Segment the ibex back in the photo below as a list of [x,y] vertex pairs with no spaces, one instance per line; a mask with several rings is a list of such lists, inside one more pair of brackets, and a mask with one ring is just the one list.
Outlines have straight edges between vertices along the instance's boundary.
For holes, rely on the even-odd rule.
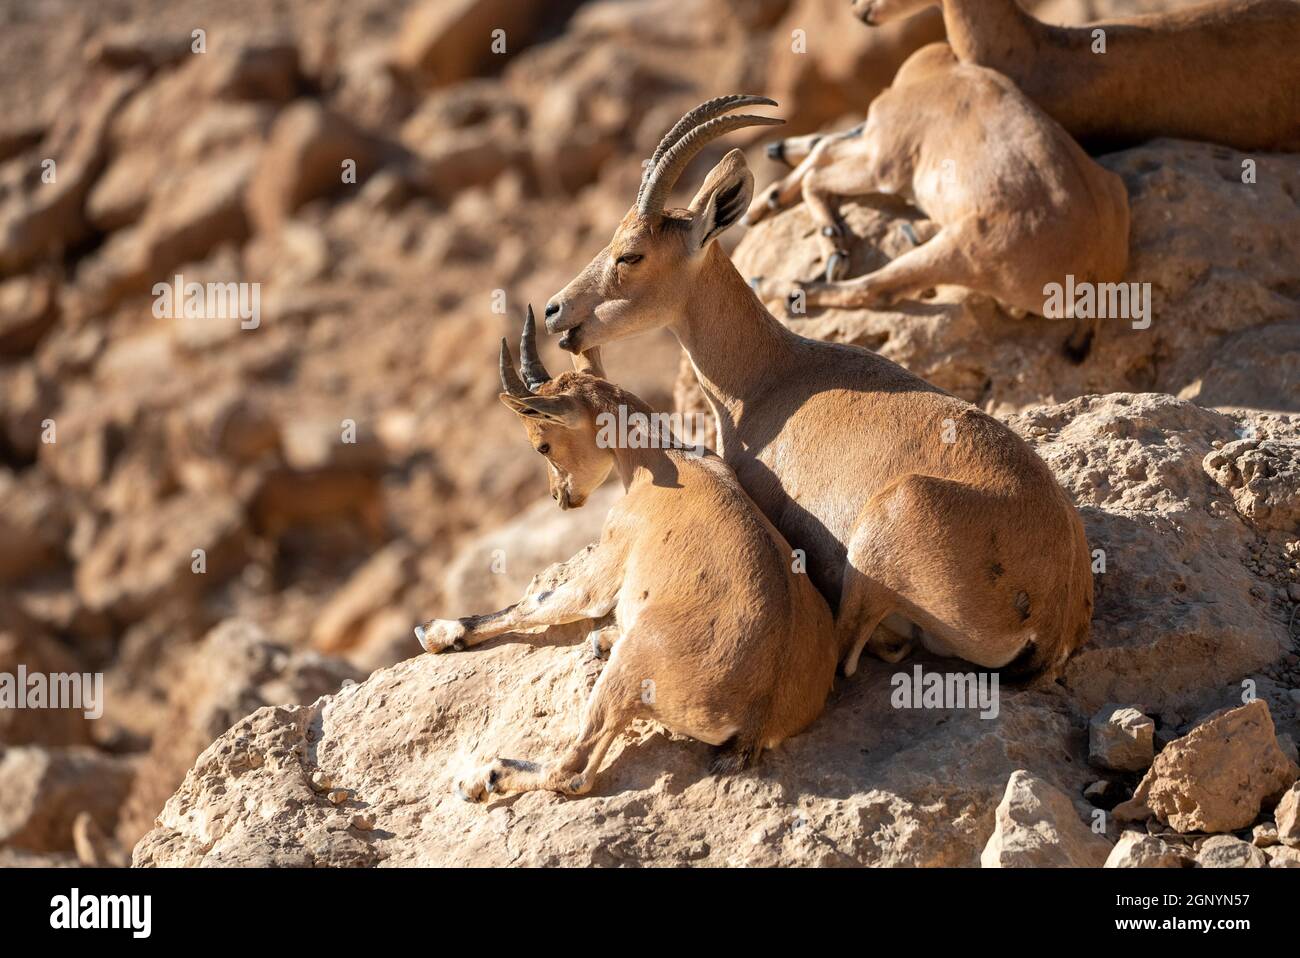
[[[1050,671],[1088,637],[1093,600],[1089,553],[1079,516],[1045,465],[1023,441],[998,421],[866,349],[800,338],[767,312],[714,239],[739,219],[751,199],[754,181],[739,150],[730,151],[709,174],[688,209],[668,209],[664,201],[685,166],[707,142],[738,126],[775,124],[771,117],[722,115],[740,104],[772,103],[762,97],[731,96],[710,101],[684,117],[664,138],[647,168],[637,202],[619,225],[610,243],[546,308],[547,327],[574,354],[656,327],[669,327],[686,350],[719,423],[719,450],[750,496],[796,549],[805,551],[812,580],[835,607],[846,674],[853,672],[859,652],[885,617],[898,612],[923,629],[928,648],[992,667]],[[892,661],[906,653],[908,642],[881,635],[869,648]]]

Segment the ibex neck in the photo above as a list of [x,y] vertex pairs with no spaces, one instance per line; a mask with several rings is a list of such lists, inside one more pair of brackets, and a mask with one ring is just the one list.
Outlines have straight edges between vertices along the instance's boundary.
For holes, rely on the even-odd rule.
[[1030,47],[1027,43],[1041,25],[1022,10],[1015,0],[941,0],[947,40],[959,60],[964,63],[976,63],[987,66],[994,66],[1010,55],[1025,57]]
[[798,339],[768,312],[716,242],[706,252],[707,258],[693,287],[685,315],[671,328],[690,358],[704,390],[720,420],[725,417],[734,425],[739,419],[745,402],[779,379]]
[[596,416],[599,441],[614,454],[616,468],[625,490],[638,480],[667,486],[676,485],[676,467],[666,451],[671,448],[678,448],[682,445],[670,428],[668,417],[656,413],[640,398],[608,382],[600,381],[599,388],[588,395],[587,400]]

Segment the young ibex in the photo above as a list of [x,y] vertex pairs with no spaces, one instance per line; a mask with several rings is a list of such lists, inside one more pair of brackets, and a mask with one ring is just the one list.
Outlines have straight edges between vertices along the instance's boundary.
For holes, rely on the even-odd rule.
[[[662,141],[644,174],[639,196],[605,249],[546,306],[547,328],[564,334],[559,345],[575,354],[656,327],[670,327],[688,354],[719,424],[719,451],[757,505],[797,550],[803,550],[813,582],[837,608],[838,644],[848,650],[844,672],[852,674],[862,648],[885,617],[897,612],[923,630],[927,648],[991,667],[1011,666],[1018,671],[1054,670],[1088,635],[1093,601],[1089,551],[1078,514],[1044,463],[1007,426],[868,350],[798,337],[767,312],[714,239],[739,219],[752,197],[753,179],[740,150],[731,150],[708,175],[688,209],[666,209],[668,194],[691,158],[712,139],[739,127],[779,122],[767,117],[721,115],[739,105],[772,102],[761,97],[729,96],[709,101],[687,115]],[[910,643],[876,639],[869,649],[893,662],[905,654]]]
[[615,467],[627,492],[608,514],[599,543],[536,576],[521,601],[499,612],[454,620],[434,620],[416,632],[427,652],[458,650],[512,631],[615,614],[618,636],[586,706],[578,739],[558,760],[544,764],[499,758],[460,783],[461,795],[476,802],[491,794],[546,789],[577,795],[588,790],[610,743],[635,718],[653,718],[670,729],[718,747],[713,772],[740,771],[767,749],[807,727],[821,712],[834,678],[838,652],[829,607],[806,576],[792,571],[792,549],[749,499],[731,470],[717,456],[683,451],[670,431],[643,432],[634,442],[607,442],[606,422],[637,422],[637,413],[656,423],[644,402],[609,382],[581,372],[568,372],[552,380],[537,357],[530,309],[522,344],[522,381],[515,372],[505,342],[501,350],[502,401],[519,415],[532,445],[547,461],[552,495],[562,509],[577,508]]
[[942,8],[948,40],[959,60],[999,70],[1077,138],[1111,147],[1161,136],[1210,141],[1245,150],[1300,150],[1300,6],[1295,0],[1219,0],[1189,9],[1099,22],[1077,27],[1048,26],[1023,11],[1014,0],[853,0],[853,11],[868,24],[879,25],[907,17],[938,3]]
[[[939,42],[918,50],[902,65],[892,85],[871,103],[865,124],[843,134],[786,142],[777,153],[792,162],[805,144],[816,143],[795,169],[752,203],[745,217],[751,224],[801,198],[807,203],[825,248],[825,284],[811,283],[802,288],[809,306],[870,306],[919,293],[939,284],[961,285],[986,294],[1016,310],[1043,315],[1046,284],[1064,283],[1067,273],[1086,283],[1118,282],[1127,264],[1129,220],[1127,194],[1121,178],[1093,162],[1070,136],[998,72],[958,62],[947,45]],[[942,227],[934,237],[872,273],[849,282],[833,283],[849,256],[842,246],[846,228],[832,205],[838,196],[896,193],[914,204]]]

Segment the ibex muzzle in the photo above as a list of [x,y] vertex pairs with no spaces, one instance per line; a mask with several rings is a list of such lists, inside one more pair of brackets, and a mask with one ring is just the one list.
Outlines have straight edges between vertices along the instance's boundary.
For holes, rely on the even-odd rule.
[[756,115],[725,115],[731,110],[750,105],[775,105],[774,101],[761,96],[729,95],[710,100],[688,113],[664,136],[645,168],[635,205],[628,211],[609,245],[604,248],[573,281],[551,299],[545,311],[546,329],[552,333],[563,333],[560,347],[577,354],[608,341],[671,323],[682,314],[692,277],[702,268],[711,241],[741,218],[752,194],[753,179],[740,150],[732,150],[717,164],[687,209],[667,209],[667,199],[686,166],[708,143],[729,132],[746,127],[780,125],[781,119]]

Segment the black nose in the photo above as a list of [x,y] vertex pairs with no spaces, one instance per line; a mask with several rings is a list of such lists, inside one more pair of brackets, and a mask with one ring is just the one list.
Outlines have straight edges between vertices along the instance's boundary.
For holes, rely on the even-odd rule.
[[544,316],[548,330],[553,332],[555,324],[559,320],[563,307],[561,303],[551,302],[546,305]]

